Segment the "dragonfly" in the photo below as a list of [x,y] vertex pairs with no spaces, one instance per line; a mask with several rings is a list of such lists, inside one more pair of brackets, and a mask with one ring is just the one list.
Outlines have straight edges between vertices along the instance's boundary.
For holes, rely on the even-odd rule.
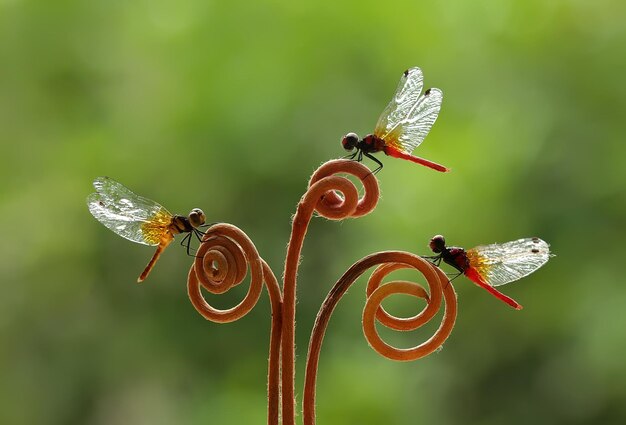
[[549,248],[549,244],[537,237],[520,239],[504,243],[478,246],[468,250],[458,247],[447,247],[443,235],[436,235],[430,240],[429,247],[437,256],[425,257],[438,266],[442,261],[452,266],[459,272],[453,279],[463,274],[478,286],[486,290],[494,296],[517,310],[521,310],[522,306],[514,300],[495,289],[495,287],[516,281],[532,273],[544,265],[552,255]]
[[145,280],[163,251],[174,239],[174,234],[187,233],[181,243],[186,244],[188,255],[192,234],[196,236],[200,242],[204,234],[199,228],[205,224],[206,218],[204,212],[198,208],[192,209],[188,216],[173,215],[162,206],[156,202],[138,195],[120,183],[109,177],[98,177],[92,182],[97,192],[90,194],[87,198],[88,208],[92,215],[102,224],[120,236],[134,242],[157,247],[153,256],[137,280],[141,282]]
[[389,156],[403,159],[417,163],[441,172],[449,172],[448,168],[435,162],[412,155],[413,151],[421,144],[431,129],[437,118],[442,104],[443,94],[441,90],[436,88],[427,89],[422,95],[423,83],[423,75],[421,69],[416,66],[405,71],[402,76],[394,96],[379,118],[373,134],[368,134],[362,139],[355,133],[349,133],[342,138],[342,145],[345,150],[355,153],[347,157],[360,162],[364,156],[374,161],[379,166],[372,173],[380,171],[384,165],[371,154],[382,151]]

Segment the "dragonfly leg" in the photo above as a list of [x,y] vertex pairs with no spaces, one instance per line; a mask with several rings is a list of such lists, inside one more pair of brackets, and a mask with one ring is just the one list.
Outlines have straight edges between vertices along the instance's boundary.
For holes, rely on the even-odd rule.
[[451,274],[447,274],[446,272],[446,276],[454,276],[450,279],[449,277],[447,282],[445,287],[443,288],[446,289],[447,289],[448,285],[454,280],[463,274],[462,272],[457,272],[459,273]]
[[199,242],[202,243],[202,238],[205,234],[206,233],[196,228],[193,231],[193,233],[196,237]]
[[[200,243],[201,244],[204,242],[202,238],[204,237],[206,233],[196,228],[194,228],[189,234],[185,236],[185,240],[186,239],[188,238],[187,243],[187,255],[192,256],[196,258],[201,258],[194,254],[193,256],[190,252],[191,251],[197,251],[197,249],[193,248],[190,247],[190,246],[192,239],[192,233]],[[210,226],[217,223],[209,223],[211,224],[206,224],[199,227],[203,227]]]
[[449,279],[450,282],[454,280],[463,274],[462,272],[457,272],[459,273],[451,274],[445,274],[448,276],[453,276],[452,279]]
[[191,233],[187,233],[181,241],[181,243],[180,241],[181,246],[185,246],[186,248],[187,255],[190,256],[190,249],[191,237]]
[[343,157],[341,158],[343,159],[347,159],[354,160],[355,156],[358,154],[358,150],[354,152]]
[[434,255],[432,256],[420,256],[423,258],[427,260],[437,260],[441,261],[441,255]]
[[382,170],[383,166],[382,162],[381,162],[376,158],[372,155],[366,152],[364,152],[364,155],[378,164],[378,166],[374,171],[373,169],[372,174],[375,174],[381,170]]

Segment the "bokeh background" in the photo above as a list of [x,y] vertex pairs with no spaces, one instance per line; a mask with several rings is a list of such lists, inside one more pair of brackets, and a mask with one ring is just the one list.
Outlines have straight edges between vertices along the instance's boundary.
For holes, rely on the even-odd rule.
[[[345,132],[370,133],[406,67],[421,66],[427,86],[440,87],[445,95],[440,117],[418,154],[453,168],[447,175],[388,157],[379,176],[382,198],[374,214],[340,223],[314,219],[305,244],[300,274],[297,337],[299,402],[307,343],[315,314],[329,288],[351,263],[375,250],[398,249],[427,254],[427,239],[440,232],[452,244],[466,247],[536,235],[550,242],[556,255],[544,269],[503,290],[526,307],[518,313],[461,277],[455,283],[460,302],[457,326],[442,351],[414,363],[397,363],[381,358],[366,345],[360,326],[365,284],[359,281],[342,302],[330,324],[321,359],[318,392],[318,424],[622,424],[626,422],[626,288],[624,284],[626,84],[626,17],[624,1],[429,1],[343,2],[158,0],[130,2],[0,0],[0,212],[3,219],[0,252],[0,424],[264,424],[269,310],[266,293],[248,317],[227,326],[204,321],[187,301],[185,282],[190,260],[179,246],[171,246],[143,286],[133,283],[153,251],[118,237],[93,220],[84,203],[94,177],[106,174],[177,213],[201,206],[211,221],[231,222],[245,230],[280,277],[292,215],[310,174],[325,160],[344,155],[338,142]],[[380,330],[388,341],[407,347],[427,339],[429,330],[399,335]],[[401,297],[386,304],[397,314],[413,314],[422,306]],[[235,305],[246,290],[243,285],[213,301],[219,308]]]

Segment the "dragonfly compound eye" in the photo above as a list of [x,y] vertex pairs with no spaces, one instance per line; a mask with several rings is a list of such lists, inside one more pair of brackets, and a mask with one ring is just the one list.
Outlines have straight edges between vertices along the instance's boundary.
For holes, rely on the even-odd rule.
[[189,217],[190,224],[194,227],[198,227],[204,224],[206,220],[206,217],[204,213],[201,209],[195,208],[190,212]]
[[349,151],[353,150],[356,146],[359,140],[359,136],[354,133],[348,133],[347,135],[343,137],[342,141],[342,145],[345,149]]
[[436,235],[430,240],[429,245],[430,249],[435,253],[441,253],[445,248],[445,238],[441,235]]

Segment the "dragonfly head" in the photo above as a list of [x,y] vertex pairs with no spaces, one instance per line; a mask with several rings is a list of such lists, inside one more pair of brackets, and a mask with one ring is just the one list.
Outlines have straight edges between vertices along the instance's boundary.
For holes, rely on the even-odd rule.
[[352,151],[357,145],[359,141],[359,138],[357,134],[353,133],[349,133],[343,137],[342,142],[341,142],[344,149],[348,151]]
[[429,245],[430,249],[435,253],[441,253],[445,248],[446,247],[445,242],[445,238],[441,235],[436,235],[430,240]]
[[189,221],[191,225],[195,228],[196,228],[204,224],[206,220],[206,217],[204,213],[201,209],[195,208],[189,213]]

